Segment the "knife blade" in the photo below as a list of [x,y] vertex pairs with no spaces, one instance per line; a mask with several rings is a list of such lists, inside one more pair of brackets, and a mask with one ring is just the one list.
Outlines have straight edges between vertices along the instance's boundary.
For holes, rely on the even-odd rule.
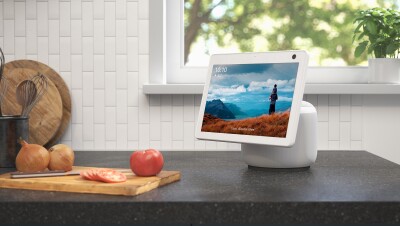
[[[31,178],[48,177],[65,176],[80,175],[80,172],[85,170],[74,170],[70,171],[56,170],[49,170],[51,171],[35,172],[31,173],[21,172],[14,172],[10,173],[10,178],[14,179],[25,178]],[[129,169],[113,169],[119,172],[126,173],[133,172]]]

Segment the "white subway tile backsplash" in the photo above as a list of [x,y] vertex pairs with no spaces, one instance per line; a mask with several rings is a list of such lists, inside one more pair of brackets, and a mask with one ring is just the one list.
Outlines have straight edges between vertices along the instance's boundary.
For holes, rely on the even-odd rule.
[[6,20],[13,20],[14,18],[14,0],[3,0],[3,15],[2,17]]
[[317,108],[318,114],[318,121],[322,122],[324,121],[328,121],[329,119],[329,110],[328,105],[329,99],[329,95],[318,95],[318,104]]
[[82,21],[80,20],[71,20],[71,54],[82,54]]
[[161,122],[161,148],[164,150],[172,150],[172,122],[170,121],[168,122]]
[[128,140],[131,141],[138,141],[139,139],[139,125],[138,120],[139,122],[139,116],[138,107],[128,107]]
[[121,21],[121,19],[125,20],[126,18],[126,14],[127,14],[126,10],[127,4],[126,0],[116,0],[116,19],[120,19]]
[[72,145],[73,149],[83,149],[83,131],[82,124],[72,124],[72,129],[71,133],[72,137]]
[[106,10],[105,11],[105,15],[104,19],[105,23],[105,36],[108,37],[115,37],[116,31],[116,27],[115,2],[105,2],[105,9],[108,9]]
[[49,61],[48,65],[54,70],[57,72],[59,72],[60,71],[59,66],[60,56],[58,55],[49,55]]
[[173,140],[182,140],[184,139],[183,134],[183,106],[173,106],[172,109],[172,121],[173,125],[172,132],[172,136]]
[[340,122],[340,149],[345,150],[347,150],[351,148],[351,141],[350,137],[351,133],[351,123],[349,122]]
[[94,52],[93,45],[93,37],[83,37],[82,40],[82,45],[83,43],[82,49],[83,67],[83,71],[92,72],[93,72],[94,63],[94,59],[93,52]]
[[116,108],[114,107],[105,107],[105,117],[106,141],[116,141]]
[[132,107],[137,106],[139,106],[139,99],[138,76],[138,72],[127,72],[127,78],[128,96],[128,106]]
[[83,73],[82,66],[82,55],[71,55],[71,88],[74,89],[82,89],[82,77]]
[[115,71],[115,62],[116,58],[115,45],[116,45],[115,40],[116,42],[115,37],[105,37],[105,71]]
[[134,37],[138,36],[138,3],[136,2],[127,2],[127,11],[130,13],[127,13],[127,35],[130,37]]
[[49,44],[49,54],[55,55],[56,54],[60,54],[60,32],[59,28],[60,28],[59,24],[59,20],[49,20],[49,35],[48,37],[49,41],[48,46]]
[[71,19],[76,20],[80,20],[82,17],[82,1],[80,0],[71,0]]
[[94,118],[93,120],[94,111],[93,107],[83,107],[83,140],[86,141],[93,141],[94,139]]
[[105,122],[105,115],[104,111],[105,107],[105,93],[104,89],[96,89],[98,90],[94,90],[94,113],[95,111],[94,118],[94,123],[100,124],[104,124]]
[[27,1],[26,2],[26,18],[27,20],[31,20],[36,19],[37,11],[37,4],[36,0],[29,0]]
[[[99,149],[105,149],[105,129],[105,125],[103,124],[94,124],[94,148]],[[101,110],[104,111],[104,109]]]
[[139,124],[139,132],[140,130],[139,137],[139,149],[148,149],[149,147],[149,143],[150,139],[149,137],[150,131],[149,124]]
[[82,35],[85,37],[92,37],[93,35],[94,30],[93,29],[94,25],[93,24],[93,2],[82,2]]
[[139,54],[149,54],[149,21],[147,20],[139,20]]
[[114,72],[105,72],[105,95],[106,93],[105,100],[105,105],[108,107],[112,106],[116,106],[116,73]]
[[194,95],[184,95],[184,121],[187,122],[193,122],[194,120]]
[[116,148],[120,150],[124,150],[128,148],[127,139],[128,141],[127,128],[127,124],[118,124],[117,127],[117,133]]
[[116,58],[116,83],[117,89],[127,89],[128,85],[127,65],[127,56],[125,55],[117,55]]
[[147,0],[139,0],[139,19],[149,19],[149,1]]
[[36,55],[37,53],[37,34],[36,27],[37,23],[36,20],[27,20],[26,23],[26,54],[32,54]]
[[329,106],[329,140],[332,141],[339,141],[340,137],[340,107],[335,105],[333,106]]
[[26,21],[25,6],[25,2],[15,2],[15,36],[19,37],[24,36],[25,36],[25,25]]
[[142,88],[143,86],[143,84],[145,84],[149,82],[149,55],[139,55],[139,88]]
[[140,88],[139,93],[139,123],[143,124],[148,123],[149,123],[149,109],[150,111],[149,102],[149,98],[147,95],[143,94],[142,90]]
[[168,122],[172,121],[172,95],[161,95],[161,121],[164,122]]
[[104,54],[105,49],[105,45],[104,28],[104,20],[94,20],[94,42],[94,54]]
[[4,20],[4,36],[3,43],[4,41],[3,47],[2,49],[5,55],[13,55],[15,50],[14,49],[15,40],[14,25],[14,20]]
[[72,106],[74,106],[71,111],[71,120],[73,124],[81,124],[83,120],[83,97],[82,90],[72,90],[71,94],[72,102]]
[[183,136],[184,145],[184,149],[187,150],[194,150],[194,141],[195,143],[194,136],[195,126],[193,122],[184,122],[183,129],[184,138]]
[[127,119],[128,115],[127,102],[127,90],[117,90],[116,93],[116,98],[117,116],[117,124],[127,124],[128,120]]
[[104,65],[105,59],[104,55],[94,55],[94,88],[97,89],[104,89],[105,85],[105,74]]
[[139,61],[138,48],[138,39],[135,37],[128,37],[127,40],[127,48],[128,66],[128,71],[138,71],[139,67],[138,65]]
[[49,0],[48,10],[49,10],[48,16],[50,20],[58,20],[60,16],[60,4],[59,0]]
[[[69,87],[72,98],[72,121],[61,141],[70,144],[77,150],[126,150],[143,149],[151,147],[167,150],[240,150],[240,144],[196,140],[194,134],[202,95],[144,95],[141,86],[149,81],[149,4],[147,0],[132,1],[128,0],[110,0],[104,1],[82,0],[17,0],[0,0],[0,41],[0,45],[6,53],[6,60],[21,59],[29,59],[38,60],[48,64],[59,73]],[[362,124],[363,95],[305,95],[304,99],[318,108],[318,149],[363,149]]]
[[68,1],[61,1],[60,4],[60,36],[65,37],[67,37],[71,35],[71,3]]
[[[15,46],[17,46],[17,48],[15,48],[15,58],[18,59],[25,59],[26,52],[26,48],[24,48],[26,42],[26,38],[24,37],[15,37]],[[1,47],[3,47],[3,45],[0,46]],[[6,60],[8,60],[7,58]]]
[[93,72],[83,72],[83,77],[82,82],[83,80],[83,85],[82,90],[84,94],[83,97],[83,106],[87,107],[90,106],[90,107],[94,106],[94,92],[93,83],[94,77]]
[[49,54],[48,47],[48,37],[38,37],[38,61],[39,61],[45,64],[48,64],[48,58]]
[[104,4],[106,2],[102,1],[93,1],[93,15],[94,19],[98,19],[103,20],[104,18],[105,11]]
[[47,37],[49,33],[48,30],[48,20],[49,22],[48,13],[48,2],[37,2],[37,34],[38,36]]
[[127,36],[126,31],[127,33],[126,24],[126,20],[117,20],[116,23],[116,54],[126,54],[127,46]]
[[71,71],[71,57],[70,44],[71,42],[70,37],[60,37],[60,70],[63,71]]
[[158,141],[161,140],[161,119],[160,121],[161,115],[161,111],[160,106],[150,106],[150,140],[154,141],[154,140]]

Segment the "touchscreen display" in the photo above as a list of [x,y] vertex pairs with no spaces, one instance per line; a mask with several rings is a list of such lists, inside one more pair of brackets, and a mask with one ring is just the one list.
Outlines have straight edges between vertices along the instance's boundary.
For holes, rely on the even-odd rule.
[[298,63],[270,63],[266,64],[245,64],[223,65],[214,65],[212,71],[203,120],[202,127],[203,132],[223,133],[275,137],[286,137],[287,130],[298,68]]

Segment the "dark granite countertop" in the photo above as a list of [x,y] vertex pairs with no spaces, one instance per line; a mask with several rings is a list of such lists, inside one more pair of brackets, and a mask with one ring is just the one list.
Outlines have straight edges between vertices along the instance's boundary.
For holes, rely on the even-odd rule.
[[[161,224],[182,224],[186,225],[204,223],[256,224],[299,223],[315,224],[388,223],[400,223],[400,166],[396,164],[366,152],[338,151],[318,152],[317,162],[310,169],[294,170],[265,170],[250,168],[242,161],[241,152],[163,152],[166,164],[164,170],[180,170],[183,176],[180,181],[134,197],[69,193],[8,189],[0,189],[0,224],[22,223],[83,224],[139,224],[144,223]],[[76,152],[76,166],[129,167],[130,152]],[[0,173],[6,173],[7,169],[0,169]]]

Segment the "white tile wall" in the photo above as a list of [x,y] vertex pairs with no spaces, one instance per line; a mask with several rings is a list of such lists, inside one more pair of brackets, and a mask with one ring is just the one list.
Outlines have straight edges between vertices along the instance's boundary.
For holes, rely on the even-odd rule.
[[[195,140],[194,131],[201,99],[201,95],[159,95],[147,96],[142,93],[142,84],[148,81],[149,65],[149,11],[148,0],[109,0],[105,1],[83,0],[28,0],[24,1],[0,0],[0,44],[6,55],[6,60],[29,58],[43,61],[58,71],[70,88],[73,106],[71,124],[60,142],[72,145],[77,150],[129,150],[152,147],[167,150],[216,150],[239,150],[240,145],[220,142]],[[305,95],[304,99],[315,105],[318,110],[318,148],[323,149],[363,149],[362,129],[363,97],[359,95]]]

